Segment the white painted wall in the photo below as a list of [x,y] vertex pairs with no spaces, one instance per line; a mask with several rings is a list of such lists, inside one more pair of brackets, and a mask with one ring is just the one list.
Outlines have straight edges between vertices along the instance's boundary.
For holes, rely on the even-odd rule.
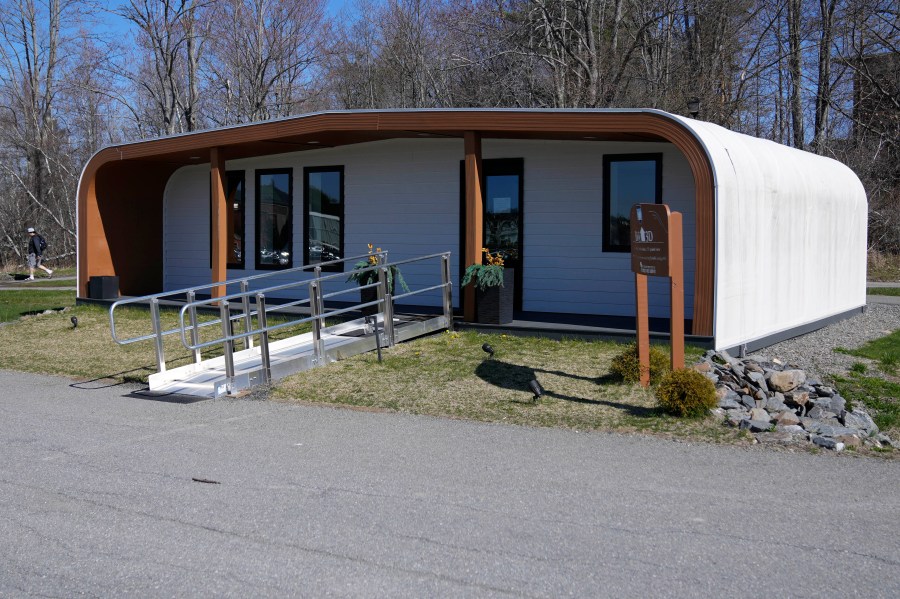
[[[663,201],[684,214],[686,305],[688,317],[692,314],[694,262],[694,184],[687,161],[673,145],[664,143],[623,143],[588,141],[483,140],[483,158],[524,158],[524,310],[571,313],[634,315],[634,286],[628,254],[603,254],[602,250],[602,155],[659,152],[663,153]],[[462,140],[423,139],[386,141],[227,162],[227,170],[245,170],[247,270],[228,270],[229,279],[253,274],[255,169],[293,167],[294,225],[293,253],[298,266],[303,254],[303,168],[309,166],[344,165],[345,180],[345,251],[348,255],[365,254],[367,242],[389,250],[392,261],[449,250],[453,252],[451,271],[454,282],[454,305],[458,305],[460,166],[464,153]],[[182,168],[171,177],[165,195],[164,288],[172,290],[210,282],[209,248],[208,165]],[[412,289],[437,284],[437,262],[428,265],[403,267],[404,276]],[[651,279],[651,316],[668,317],[668,279]],[[433,292],[415,303],[440,306],[440,296]]]
[[716,180],[716,271],[714,328],[717,348],[732,347],[851,310],[865,305],[867,201],[861,182],[849,168],[834,160],[737,133],[707,123],[681,119],[703,142],[713,160]]

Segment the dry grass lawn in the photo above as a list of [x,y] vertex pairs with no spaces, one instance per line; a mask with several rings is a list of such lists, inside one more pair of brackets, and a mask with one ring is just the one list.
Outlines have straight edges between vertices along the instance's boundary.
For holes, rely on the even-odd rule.
[[[437,334],[402,344],[385,351],[383,363],[379,363],[375,354],[364,354],[284,379],[273,388],[271,396],[280,400],[325,403],[419,414],[538,426],[551,426],[585,430],[644,431],[667,435],[734,441],[745,439],[744,435],[713,420],[685,421],[661,414],[656,408],[653,393],[634,385],[620,384],[609,377],[610,360],[624,347],[616,343],[524,338],[502,335],[486,335],[467,331]],[[536,403],[527,385],[536,378],[544,389],[544,395]],[[483,343],[492,344],[496,356],[492,360],[480,349]],[[699,350],[692,350],[691,357],[700,354]]]

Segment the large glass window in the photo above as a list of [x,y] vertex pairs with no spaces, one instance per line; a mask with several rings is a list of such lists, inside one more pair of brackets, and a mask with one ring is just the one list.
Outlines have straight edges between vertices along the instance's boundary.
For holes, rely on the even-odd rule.
[[287,169],[256,170],[256,268],[261,269],[278,269],[291,267],[293,263],[292,246],[292,169]]
[[[304,246],[306,264],[316,264],[341,259],[343,254],[344,193],[343,182],[344,166],[329,166],[327,167],[311,167],[304,169],[304,197],[306,221]],[[343,271],[343,263],[323,267],[323,270]]]
[[661,203],[662,199],[662,154],[604,155],[603,164],[603,252],[630,252],[630,210],[634,203]]

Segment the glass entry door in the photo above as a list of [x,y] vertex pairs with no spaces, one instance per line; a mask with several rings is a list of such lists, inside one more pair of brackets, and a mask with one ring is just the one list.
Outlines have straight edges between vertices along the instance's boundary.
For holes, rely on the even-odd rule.
[[[483,241],[481,246],[487,248],[493,253],[499,251],[504,259],[506,267],[515,269],[514,309],[522,310],[523,202],[523,179],[524,161],[520,158],[513,159],[487,159],[482,161],[484,200]],[[465,181],[463,164],[462,184],[461,225],[465,223]],[[465,230],[461,232],[461,255],[464,255]],[[462,271],[466,265],[460,265]]]

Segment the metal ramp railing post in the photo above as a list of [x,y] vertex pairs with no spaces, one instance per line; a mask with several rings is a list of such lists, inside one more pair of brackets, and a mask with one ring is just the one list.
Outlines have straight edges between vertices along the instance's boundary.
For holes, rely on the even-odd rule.
[[[242,302],[243,310],[244,332],[247,333],[252,329],[249,287],[249,280],[244,279],[239,282],[242,296],[243,294]],[[244,338],[245,349],[252,349],[253,345],[253,341],[252,336],[248,335]]]
[[220,314],[222,329],[223,340],[224,340],[223,346],[227,381],[227,392],[230,393],[233,388],[235,374],[233,350],[234,350],[234,341],[232,336],[229,303],[226,299],[220,302]]
[[269,341],[269,337],[266,308],[265,295],[259,292],[256,297],[257,309],[257,316],[260,332],[260,348],[261,362],[265,384],[272,383]]
[[453,319],[452,308],[452,288],[450,278],[450,263],[448,255],[441,255],[441,270],[443,290],[443,305],[444,315],[448,323],[448,327],[452,328]]
[[[192,290],[187,292],[187,300],[190,307],[189,312],[191,332],[191,342],[195,347],[199,342],[199,332],[196,307],[192,304],[196,301],[196,293]],[[202,361],[201,350],[198,348],[192,351],[195,363],[198,364]]]
[[318,280],[315,280],[309,284],[310,307],[312,319],[313,353],[313,364],[319,365],[323,357],[323,345],[321,337],[322,329],[322,304],[321,291]]
[[381,310],[383,318],[385,346],[390,347],[394,346],[393,307],[392,294],[388,284],[388,267],[383,267],[378,270],[379,285],[377,289],[378,291],[378,297],[381,302]]
[[159,372],[165,372],[166,368],[165,361],[163,341],[163,333],[160,318],[159,298],[153,298],[150,303],[152,326],[155,338],[155,347],[158,369]]

